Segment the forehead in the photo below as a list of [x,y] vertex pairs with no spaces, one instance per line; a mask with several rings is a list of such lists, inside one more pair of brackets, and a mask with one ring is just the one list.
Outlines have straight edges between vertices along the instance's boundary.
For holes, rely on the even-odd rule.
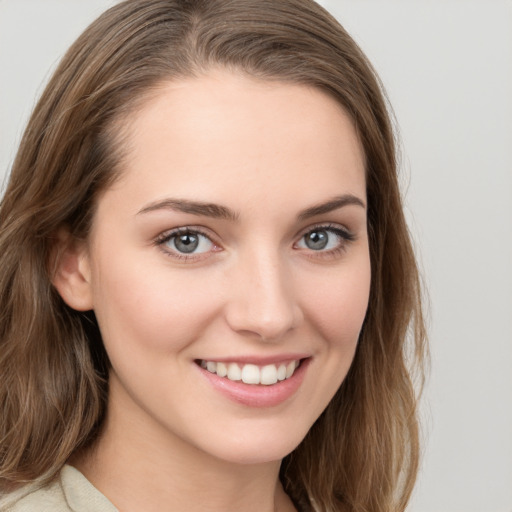
[[338,102],[327,94],[315,88],[295,84],[257,80],[246,75],[217,70],[205,76],[163,83],[122,126],[127,150],[121,166],[121,180],[114,188],[125,187],[125,193],[132,194],[134,202],[158,199],[158,194],[188,197],[199,200],[214,200],[246,203],[249,192],[269,201],[286,192],[288,196],[300,196],[309,191],[313,202],[324,197],[349,192],[365,197],[364,161],[361,146],[351,120]]

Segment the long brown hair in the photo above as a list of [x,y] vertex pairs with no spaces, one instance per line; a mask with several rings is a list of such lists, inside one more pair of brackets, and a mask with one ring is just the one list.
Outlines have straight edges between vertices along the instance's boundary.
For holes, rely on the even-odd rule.
[[332,16],[312,0],[129,0],[116,5],[95,21],[69,49],[37,104],[20,145],[0,211],[0,488],[7,490],[31,481],[49,482],[77,449],[90,445],[97,437],[106,409],[108,362],[93,312],[80,313],[66,306],[51,285],[56,235],[64,225],[75,238],[87,238],[98,195],[115,180],[124,151],[119,127],[158,83],[203,74],[213,67],[236,69],[258,78],[311,85],[331,94],[351,116],[365,152],[372,279],[369,305],[354,362],[341,388],[300,445],[282,462],[281,479],[287,492],[304,510],[335,511],[404,511],[417,475],[419,451],[415,375],[422,379],[425,338],[418,273],[403,212],[398,183],[394,136],[379,80],[362,51]]

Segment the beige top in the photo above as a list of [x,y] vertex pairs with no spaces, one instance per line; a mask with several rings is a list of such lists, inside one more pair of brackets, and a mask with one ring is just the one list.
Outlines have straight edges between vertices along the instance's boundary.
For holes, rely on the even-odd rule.
[[0,512],[118,512],[112,503],[102,494],[74,467],[66,465],[60,472],[57,478],[50,484],[44,487],[28,486],[6,496],[0,497]]

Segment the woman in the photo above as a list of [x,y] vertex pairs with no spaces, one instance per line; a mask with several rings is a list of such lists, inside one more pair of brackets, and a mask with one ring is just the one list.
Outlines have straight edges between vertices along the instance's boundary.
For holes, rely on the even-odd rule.
[[411,364],[422,370],[424,335],[417,270],[401,206],[392,131],[378,80],[359,48],[333,18],[315,3],[302,0],[128,0],[113,7],[93,23],[69,50],[40,99],[23,138],[0,210],[2,419],[0,473],[4,510],[123,510],[404,511],[418,468],[418,430]]

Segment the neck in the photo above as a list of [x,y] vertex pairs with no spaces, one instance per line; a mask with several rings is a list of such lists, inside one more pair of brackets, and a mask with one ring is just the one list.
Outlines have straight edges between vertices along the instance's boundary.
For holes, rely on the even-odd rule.
[[222,460],[202,451],[160,426],[155,425],[148,432],[148,424],[131,423],[129,429],[119,427],[126,424],[117,420],[117,411],[110,406],[102,433],[95,445],[85,452],[76,455],[70,463],[82,472],[86,478],[122,512],[144,510],[148,512],[217,512],[229,510],[243,510],[247,512],[289,512],[295,510],[282,488],[278,478],[280,461],[276,461],[254,464],[240,464]]

